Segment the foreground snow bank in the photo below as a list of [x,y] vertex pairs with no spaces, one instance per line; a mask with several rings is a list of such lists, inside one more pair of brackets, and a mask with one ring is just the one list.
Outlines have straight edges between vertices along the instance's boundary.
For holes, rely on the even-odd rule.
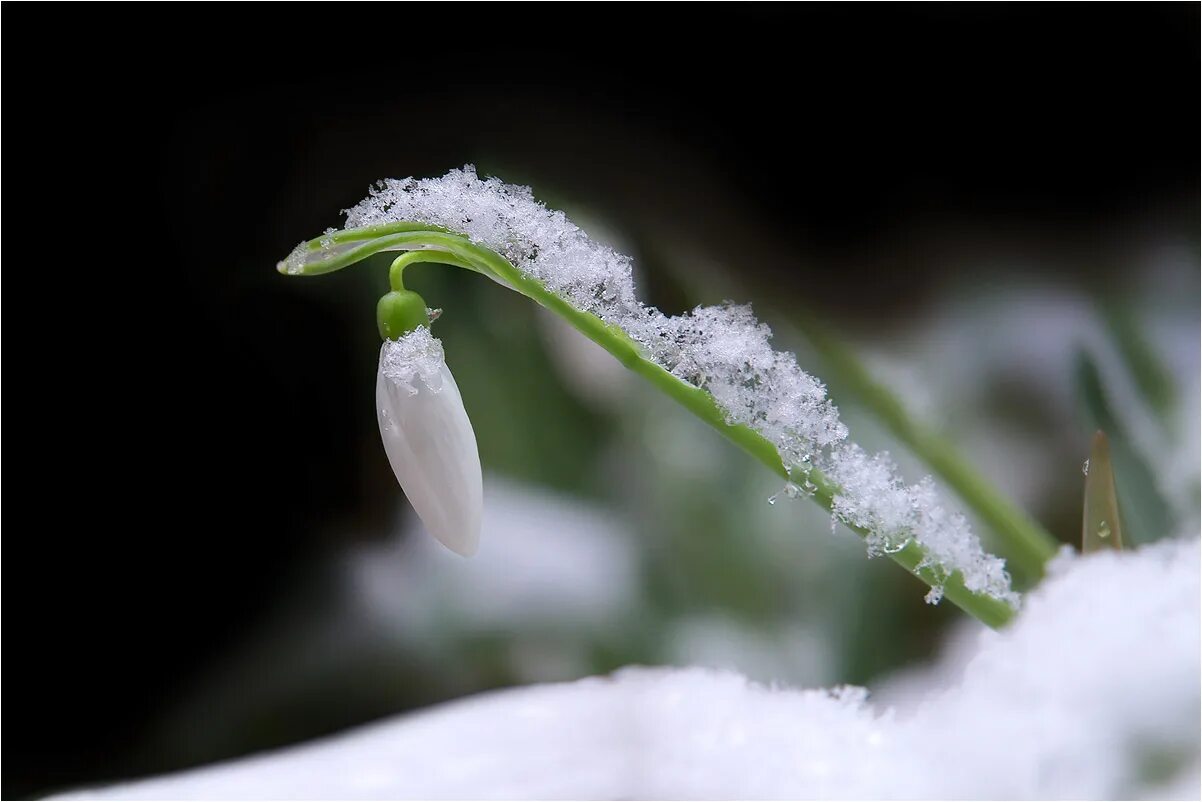
[[80,793],[90,798],[702,798],[1199,797],[1199,542],[1193,539],[1158,544],[1132,553],[1061,559],[1012,627],[1003,633],[984,632],[966,665],[937,665],[928,674],[929,696],[905,715],[873,708],[860,688],[800,691],[758,686],[734,674],[697,670],[627,668],[611,676],[485,694],[285,751],[157,779]]

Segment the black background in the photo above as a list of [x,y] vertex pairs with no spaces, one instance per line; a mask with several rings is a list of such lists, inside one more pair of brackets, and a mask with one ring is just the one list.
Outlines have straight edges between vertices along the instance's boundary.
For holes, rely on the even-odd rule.
[[[861,285],[884,309],[929,278],[912,266],[905,287],[886,275],[887,257],[919,232],[976,225],[1085,246],[1114,230],[1197,225],[1199,165],[1199,8],[1197,4],[838,6],[335,6],[316,13],[292,3],[262,7],[107,7],[88,21],[82,8],[9,6],[5,79],[9,308],[31,315],[9,332],[10,523],[5,543],[4,797],[173,767],[144,742],[146,721],[264,613],[278,589],[336,548],[333,521],[374,509],[360,475],[326,473],[329,465],[358,465],[375,423],[354,416],[342,309],[284,290],[271,267],[295,242],[338,222],[335,213],[381,176],[429,175],[499,154],[554,170],[616,207],[646,179],[638,165],[658,153],[688,154],[772,226],[795,227],[831,269],[825,282]],[[802,279],[779,266],[764,266],[788,286]],[[701,202],[696,225],[717,225]],[[274,16],[270,31],[249,21]]]

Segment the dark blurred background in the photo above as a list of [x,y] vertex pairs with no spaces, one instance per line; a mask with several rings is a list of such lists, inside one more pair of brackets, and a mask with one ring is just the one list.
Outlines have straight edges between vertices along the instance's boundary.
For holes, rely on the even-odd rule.
[[[1178,418],[1196,420],[1199,196],[1199,8],[1197,4],[674,6],[271,6],[244,14],[211,7],[70,9],[8,4],[7,157],[11,286],[32,318],[10,342],[10,423],[21,422],[7,480],[14,523],[6,536],[3,795],[9,798],[187,766],[297,741],[484,688],[603,672],[633,662],[711,662],[794,683],[868,682],[929,655],[957,611],[923,606],[921,589],[890,564],[865,560],[854,538],[831,539],[820,515],[799,526],[763,503],[774,483],[721,442],[679,455],[657,438],[708,443],[709,434],[604,365],[519,299],[468,277],[430,270],[416,280],[432,304],[447,308],[439,327],[477,429],[500,530],[532,528],[532,554],[553,540],[567,561],[611,566],[565,620],[480,619],[471,595],[443,598],[510,572],[554,585],[541,566],[496,564],[469,583],[449,556],[410,543],[413,524],[379,445],[372,411],[375,298],[384,288],[382,267],[297,282],[273,270],[296,242],[322,232],[379,177],[436,176],[465,163],[523,184],[638,259],[643,297],[670,313],[729,297],[750,301],[816,374],[789,318],[814,314],[883,369],[1010,493],[1064,541],[1078,536],[1080,465],[1107,361],[1060,322],[1133,319],[1180,394]],[[878,428],[831,384],[857,438],[890,448]],[[923,377],[952,374],[960,383],[938,387]],[[247,21],[275,13],[276,30]]]

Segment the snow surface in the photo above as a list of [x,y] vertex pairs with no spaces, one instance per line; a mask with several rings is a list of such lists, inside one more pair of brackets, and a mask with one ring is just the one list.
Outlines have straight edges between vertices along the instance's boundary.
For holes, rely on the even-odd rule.
[[[708,670],[628,668],[609,676],[484,694],[300,747],[147,781],[82,792],[62,798],[142,799],[487,798],[1046,798],[1199,797],[1199,540],[1167,541],[1133,552],[1061,557],[1008,630],[981,632],[974,649],[962,649],[956,666],[935,665],[924,701],[902,714],[875,707],[858,687],[800,691],[756,685],[735,674]],[[963,678],[950,686],[945,679],[955,671]]]
[[[869,528],[868,549],[872,555],[899,549],[912,539],[927,548],[927,562],[947,575],[959,569],[969,589],[1017,604],[1003,561],[986,554],[963,516],[945,507],[929,481],[910,488],[901,478],[888,455],[870,456],[846,442],[847,431],[821,382],[800,368],[793,354],[772,349],[770,328],[757,320],[748,305],[702,306],[682,315],[669,316],[637,300],[630,258],[592,239],[561,212],[546,208],[527,187],[506,184],[495,178],[480,179],[471,165],[435,179],[391,179],[380,182],[365,199],[346,212],[348,229],[408,220],[447,228],[497,252],[570,303],[625,331],[655,362],[679,378],[711,393],[730,422],[749,426],[774,443],[795,480],[786,487],[786,494],[794,498],[812,487],[805,474],[816,465],[843,485],[833,515],[842,522]],[[287,272],[299,272],[307,251],[301,246],[283,263]],[[310,254],[320,259],[331,255],[327,249]],[[927,599],[939,601],[938,587]]]

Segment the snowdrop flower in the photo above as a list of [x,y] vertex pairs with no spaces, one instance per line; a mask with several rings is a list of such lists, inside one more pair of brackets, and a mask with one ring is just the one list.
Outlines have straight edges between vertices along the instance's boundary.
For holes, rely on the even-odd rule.
[[[472,556],[478,547],[482,508],[482,474],[474,432],[455,381],[445,361],[441,342],[430,334],[424,304],[416,294],[392,292],[381,300],[379,317],[381,333],[385,338],[381,348],[377,379],[376,402],[380,432],[388,459],[400,484],[428,531],[449,549],[463,556]],[[396,326],[386,324],[397,319],[396,306],[420,302],[423,324],[390,339]],[[413,296],[416,301],[394,296]]]

